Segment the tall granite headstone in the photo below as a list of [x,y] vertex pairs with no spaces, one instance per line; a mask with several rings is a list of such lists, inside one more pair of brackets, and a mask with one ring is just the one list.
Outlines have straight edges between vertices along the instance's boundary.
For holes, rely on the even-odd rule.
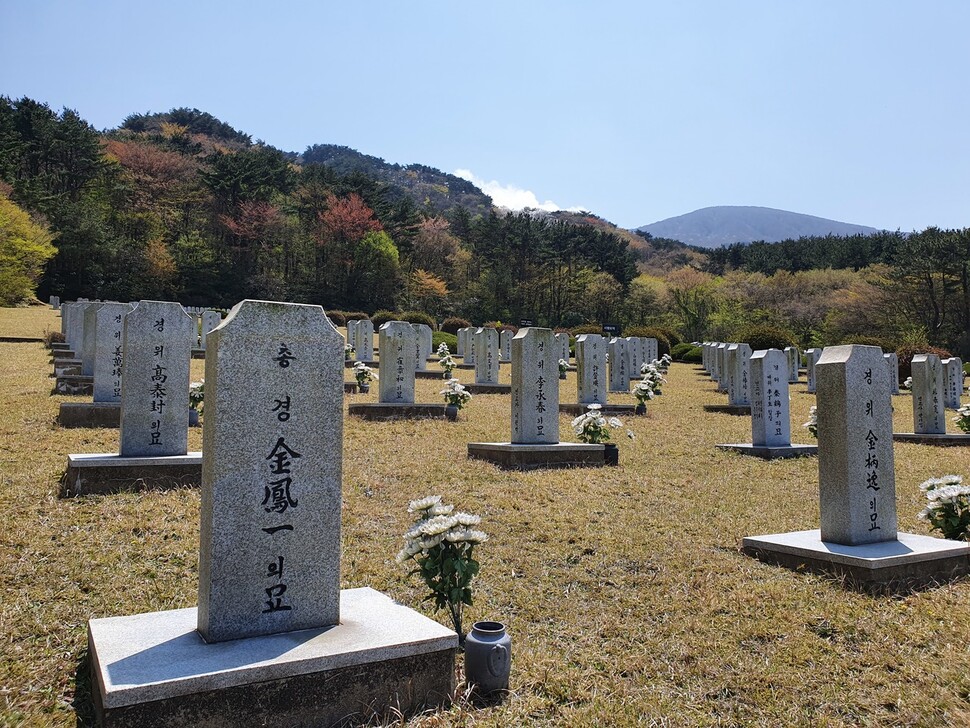
[[224,322],[210,333],[206,365],[206,415],[204,424],[199,583],[198,630],[208,643],[339,624],[343,362],[343,339],[319,306],[247,300],[236,305]]
[[358,361],[370,362],[374,360],[374,354],[373,341],[374,329],[373,322],[368,319],[362,319],[357,322],[356,332],[357,336],[355,347],[357,353],[356,357]]
[[801,354],[797,347],[790,346],[783,349],[786,356],[788,369],[787,380],[789,384],[799,383],[799,374]]
[[805,350],[807,377],[807,393],[815,393],[817,385],[815,366],[823,354],[823,349],[817,348],[810,348]]
[[206,350],[207,334],[220,325],[222,319],[220,311],[207,310],[201,313],[200,334],[200,349]]
[[124,318],[132,309],[131,304],[110,303],[102,305],[97,312],[96,323],[96,338],[93,395],[93,402],[120,402],[123,359],[123,338]]
[[412,325],[408,322],[390,321],[381,326],[379,330],[379,346],[381,355],[379,362],[379,403],[415,403],[415,383],[417,335]]
[[897,395],[900,394],[899,383],[899,367],[897,354],[893,353],[887,353],[883,355],[889,371],[890,379],[891,394]]
[[568,364],[570,360],[570,352],[569,333],[555,333],[555,340],[558,347],[558,357]]
[[502,329],[499,334],[500,340],[500,362],[511,362],[511,353],[512,339],[514,335],[513,331],[506,329]]
[[82,322],[81,355],[82,365],[81,372],[82,376],[93,376],[96,356],[97,336],[97,313],[104,304],[100,303],[89,303],[84,310]]
[[474,327],[467,330],[465,338],[465,344],[463,362],[466,365],[475,365],[477,353],[475,345],[476,343],[476,337],[481,328],[482,327]]
[[476,353],[475,370],[475,384],[498,384],[499,378],[499,332],[493,328],[478,328],[474,335],[474,349]]
[[419,371],[426,371],[428,360],[432,355],[433,341],[433,332],[430,326],[426,324],[413,324],[417,337],[417,354],[416,369]]
[[120,456],[125,457],[153,457],[186,454],[189,412],[190,358],[196,334],[192,317],[177,302],[141,301],[124,317],[120,428]]
[[550,328],[522,328],[515,336],[512,343],[512,444],[553,444],[559,442],[559,399],[558,358],[554,337],[554,333]]
[[461,328],[457,329],[456,335],[457,339],[457,350],[456,355],[460,357],[464,357],[467,344],[467,333],[469,329],[466,326]]
[[914,434],[946,434],[946,421],[944,405],[944,391],[943,368],[939,357],[934,354],[918,354],[911,359],[914,426]]
[[[356,351],[357,341],[357,325],[358,321],[355,319],[346,321],[346,343],[351,345]],[[357,358],[356,353],[352,357],[356,359]]]
[[891,400],[888,372],[880,347],[850,345],[827,347],[813,366],[817,384],[818,455],[821,541],[837,544],[856,545],[896,540],[897,530]]
[[730,372],[727,359],[728,348],[730,344],[727,342],[720,342],[715,350],[715,355],[717,359],[716,367],[718,372],[717,385],[717,391],[723,393],[727,393],[729,376]]
[[643,337],[626,337],[626,348],[628,363],[628,374],[631,379],[639,377],[641,373],[641,368],[645,362],[645,348],[644,344],[645,340]]
[[752,353],[749,345],[745,343],[739,343],[730,345],[728,349],[729,383],[728,388],[729,404],[739,406],[750,405],[750,361]]
[[776,447],[790,445],[790,419],[788,389],[789,361],[787,354],[776,349],[754,351],[750,360],[752,433],[752,443],[757,446]]
[[944,406],[948,409],[959,409],[961,405],[961,399],[963,391],[963,361],[958,357],[950,357],[941,361],[941,365],[943,370],[944,388]]
[[586,404],[597,403],[603,405],[607,404],[607,389],[606,342],[603,336],[596,334],[582,334],[577,338],[575,347],[577,367],[578,404]]
[[609,392],[627,392],[629,388],[629,363],[626,339],[613,337],[608,344],[609,364]]

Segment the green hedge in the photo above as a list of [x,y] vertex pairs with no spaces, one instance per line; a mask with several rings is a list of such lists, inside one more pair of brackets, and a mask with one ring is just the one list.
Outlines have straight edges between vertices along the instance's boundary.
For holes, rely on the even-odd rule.
[[450,352],[454,355],[457,353],[457,336],[443,331],[435,331],[432,335],[432,354],[435,353],[442,342],[448,346]]

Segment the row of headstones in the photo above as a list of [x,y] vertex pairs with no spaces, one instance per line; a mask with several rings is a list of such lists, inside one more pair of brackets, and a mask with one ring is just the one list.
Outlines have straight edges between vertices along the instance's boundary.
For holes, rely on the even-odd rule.
[[914,417],[914,434],[946,434],[946,409],[960,409],[963,389],[963,364],[960,358],[954,357],[941,360],[936,354],[919,354],[913,357],[911,366],[913,407]]
[[[364,362],[370,362],[374,361],[373,337],[374,333],[373,323],[367,319],[347,321],[346,326],[347,332],[346,343],[354,347],[356,360]],[[432,355],[433,343],[433,330],[427,324],[409,324],[414,330],[416,335],[415,344],[416,367],[417,371],[427,371],[428,362]],[[397,323],[408,323],[406,322],[393,322]]]

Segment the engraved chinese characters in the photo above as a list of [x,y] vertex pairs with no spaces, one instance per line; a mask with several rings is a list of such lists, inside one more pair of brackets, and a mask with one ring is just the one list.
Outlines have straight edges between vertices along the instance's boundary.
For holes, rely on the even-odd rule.
[[512,444],[554,444],[559,442],[559,409],[558,348],[555,344],[554,333],[550,328],[523,328],[514,337],[512,343]]
[[934,354],[918,354],[912,358],[912,389],[914,424],[914,434],[946,434],[946,423],[944,405],[944,389],[943,368],[939,357]]
[[784,349],[788,364],[788,383],[799,383],[799,372],[801,355],[797,347],[789,346]]
[[960,408],[963,389],[963,362],[957,356],[941,360],[941,365],[943,370],[944,390],[944,404],[946,408],[955,410]]
[[889,373],[879,347],[850,345],[826,348],[815,366],[818,394],[818,445],[821,541],[852,545],[896,540],[897,526],[892,433],[892,415]]
[[609,357],[609,369],[608,373],[609,391],[614,392],[626,392],[629,387],[630,376],[629,371],[628,340],[620,338],[612,338],[607,345]]
[[500,333],[500,362],[511,362],[511,344],[514,332],[504,328]]
[[786,354],[776,349],[755,351],[750,360],[752,433],[752,444],[760,446],[776,447],[790,445],[790,423],[788,386],[789,368]]
[[749,386],[751,349],[749,345],[745,343],[730,344],[727,350],[728,386],[729,404],[734,405],[750,405]]
[[379,386],[379,403],[402,403],[413,404],[415,400],[415,379],[417,340],[417,334],[410,323],[399,321],[389,321],[379,328],[379,341],[380,355],[378,380]]
[[124,317],[122,343],[124,355],[122,367],[120,431],[120,456],[125,457],[143,457],[185,455],[187,451],[189,406],[189,366],[192,347],[196,337],[195,322],[177,302],[141,301]]
[[331,625],[339,622],[339,579],[342,441],[343,339],[318,306],[246,300],[237,305],[221,325],[209,334],[206,368],[206,414],[204,426],[199,605],[199,632],[210,642]]
[[121,392],[123,349],[122,339],[124,317],[133,309],[129,303],[104,303],[97,312],[96,323],[96,339],[94,369],[93,402],[121,402]]
[[361,361],[369,362],[374,360],[373,339],[374,330],[373,323],[368,319],[361,319],[357,321],[355,329],[356,338],[353,344],[356,350],[356,360]]
[[427,362],[433,352],[433,332],[430,326],[423,324],[412,324],[417,334],[417,355],[416,368],[420,371],[427,371]]

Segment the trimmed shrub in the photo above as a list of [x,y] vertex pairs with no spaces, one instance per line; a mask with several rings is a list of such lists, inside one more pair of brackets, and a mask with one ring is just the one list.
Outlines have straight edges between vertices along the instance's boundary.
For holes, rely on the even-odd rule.
[[469,327],[472,325],[470,321],[459,317],[448,317],[442,323],[440,329],[441,332],[445,332],[456,336],[459,329]]
[[399,313],[386,310],[380,310],[371,315],[371,320],[374,326],[375,332],[385,323],[389,321],[402,320]]
[[457,352],[457,336],[443,331],[435,331],[432,335],[432,355],[436,352],[441,343],[445,343],[448,347],[451,354],[455,355]]
[[787,346],[796,346],[796,338],[791,331],[776,326],[764,325],[752,325],[741,330],[736,337],[736,341],[746,343],[751,347],[752,351],[764,350],[773,348],[783,351]]
[[575,337],[584,334],[602,334],[602,326],[597,324],[582,324],[571,329],[571,334]]
[[[688,363],[701,363],[703,354],[702,348],[686,343],[682,343],[673,347],[672,351],[680,350],[679,358],[672,354],[673,360]],[[686,347],[686,349],[681,349],[681,347]]]
[[369,320],[370,318],[368,314],[364,312],[343,312],[346,321],[355,320]]
[[658,344],[658,357],[671,353],[671,341],[667,338],[665,329],[658,327],[635,326],[622,333],[626,337],[638,337],[653,338],[657,340]]
[[339,327],[346,326],[346,316],[344,312],[340,311],[327,311],[326,314],[330,320],[335,326]]
[[399,318],[396,320],[406,321],[413,324],[424,324],[429,326],[433,331],[437,330],[437,323],[433,317],[425,312],[417,311],[406,311],[398,314]]
[[911,366],[913,358],[918,354],[936,354],[940,359],[949,358],[952,356],[950,352],[944,349],[925,345],[905,345],[896,350],[899,366],[899,372],[900,382],[911,376],[912,372]]
[[686,343],[679,343],[671,347],[670,355],[674,361],[683,361],[682,357],[692,349],[697,348],[690,344]]

